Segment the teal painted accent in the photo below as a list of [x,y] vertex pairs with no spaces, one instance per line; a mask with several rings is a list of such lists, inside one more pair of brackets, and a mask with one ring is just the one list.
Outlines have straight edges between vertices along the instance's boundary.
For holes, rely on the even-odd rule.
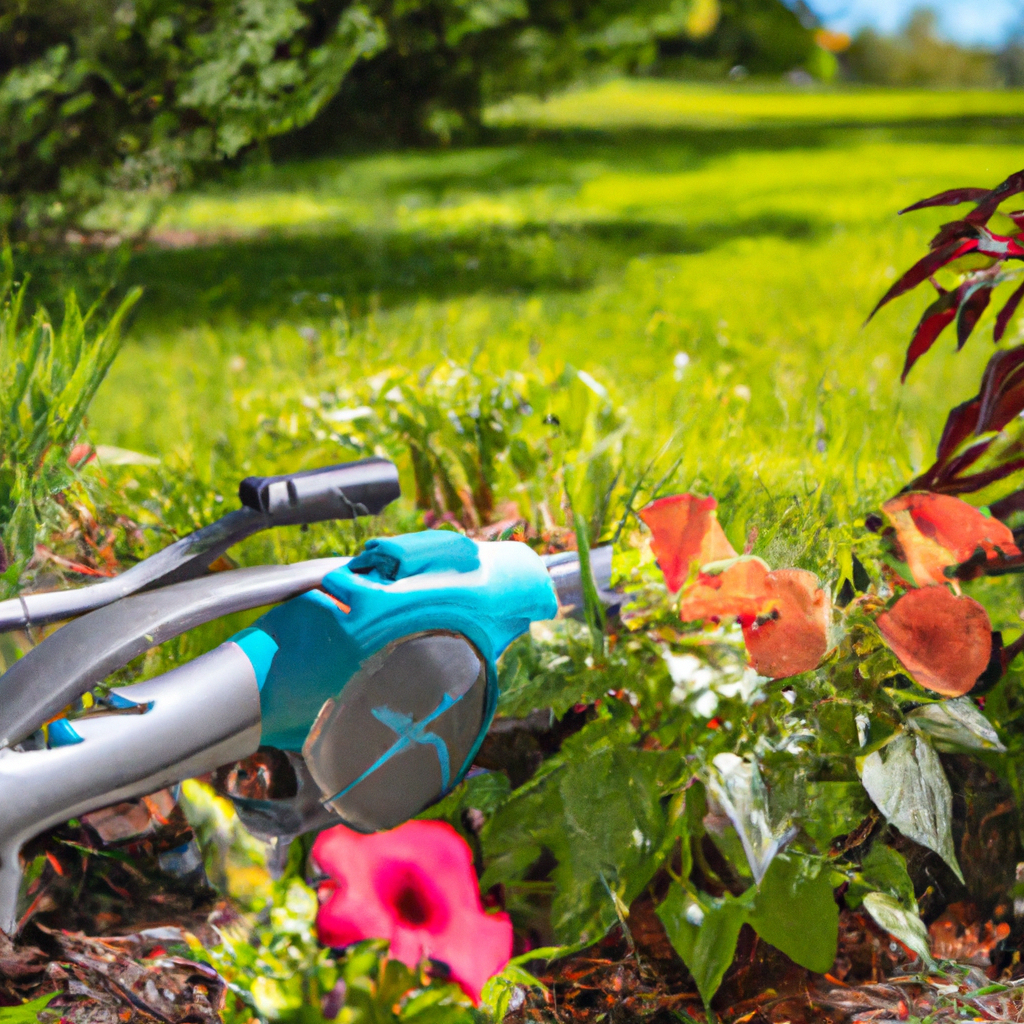
[[248,658],[254,669],[259,689],[262,691],[271,668],[275,656],[279,649],[277,642],[269,635],[261,629],[254,627],[249,627],[232,636],[228,642],[233,642],[241,648]]
[[[298,751],[325,701],[337,697],[349,679],[372,654],[401,637],[424,631],[445,630],[463,634],[477,647],[488,666],[488,690],[483,727],[476,746],[462,765],[450,765],[451,783],[456,784],[470,764],[492,718],[498,697],[496,660],[512,640],[527,631],[531,622],[554,618],[558,608],[553,586],[542,560],[527,545],[516,542],[477,542],[446,530],[420,533],[368,542],[365,551],[346,566],[329,574],[323,581],[323,593],[313,590],[271,610],[253,625],[270,636],[279,646],[261,693],[262,744]],[[351,609],[346,615],[328,593]]]
[[107,698],[112,706],[117,709],[127,709],[139,706],[137,702],[128,699],[116,693],[111,692]]
[[73,745],[83,742],[83,738],[77,732],[68,720],[61,718],[50,723],[47,727],[47,744],[49,748],[54,748]]
[[466,536],[449,531],[428,531],[389,538],[372,539],[366,542],[363,552],[348,565],[348,571],[371,576],[377,580],[390,582],[429,572],[442,571],[470,572],[479,568],[481,563],[477,543]]
[[393,757],[415,743],[432,745],[437,752],[441,771],[443,791],[448,789],[450,777],[450,758],[447,746],[442,738],[426,730],[428,725],[458,702],[445,693],[440,704],[433,712],[418,723],[414,723],[411,717],[384,706],[372,709],[374,717],[396,733],[399,737],[392,746],[355,780],[325,803],[340,799]]

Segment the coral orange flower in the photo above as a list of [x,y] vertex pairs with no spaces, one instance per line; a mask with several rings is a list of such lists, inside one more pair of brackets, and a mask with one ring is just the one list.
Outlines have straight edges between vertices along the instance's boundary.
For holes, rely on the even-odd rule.
[[713,497],[702,498],[691,494],[681,494],[658,499],[639,511],[639,516],[652,532],[652,548],[670,591],[675,593],[684,585],[694,563],[699,566],[733,557],[737,554],[728,541],[715,515],[717,503]]
[[1012,532],[999,520],[987,517],[976,508],[955,497],[925,492],[912,492],[889,500],[881,508],[894,527],[906,562],[917,586],[946,583],[945,568],[963,563],[980,547],[991,562],[1002,556],[1019,555],[1020,551],[1014,543]]
[[827,594],[818,585],[818,579],[813,573],[796,568],[770,571],[764,579],[766,597],[762,611],[752,623],[742,623],[747,650],[758,674],[778,679],[812,670],[818,666],[828,649],[828,630],[831,618],[831,603]]
[[686,621],[735,617],[743,624],[752,622],[766,610],[765,603],[769,595],[765,581],[769,574],[768,566],[759,558],[741,556],[717,573],[701,573],[682,597],[679,610],[681,620]]
[[389,939],[391,956],[415,969],[426,957],[446,963],[453,978],[476,1004],[486,980],[503,969],[511,957],[513,933],[508,916],[483,912],[471,851],[452,826],[438,821],[410,821],[390,831],[365,836],[340,824],[320,834],[313,846],[312,859],[332,879],[333,890],[320,909],[316,922],[320,940],[328,946],[342,947],[367,938]]
[[988,666],[992,649],[990,620],[984,608],[977,602],[966,596],[954,596],[945,585],[934,585],[907,592],[887,611],[878,616],[876,624],[884,640],[914,679],[924,687],[949,697],[962,696],[970,690]]

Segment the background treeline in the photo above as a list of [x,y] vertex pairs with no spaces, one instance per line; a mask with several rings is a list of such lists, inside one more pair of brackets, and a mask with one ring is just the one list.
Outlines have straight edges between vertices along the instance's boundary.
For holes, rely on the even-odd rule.
[[588,76],[622,74],[705,80],[786,77],[799,84],[838,80],[895,86],[992,86],[1024,83],[1024,46],[1013,42],[1000,53],[957,47],[937,37],[934,16],[919,11],[896,38],[864,30],[852,41],[824,31],[804,0],[0,0],[0,231],[13,239],[56,237],[102,225],[121,237],[144,232],[169,192],[218,163],[233,161],[263,147],[278,157],[334,152],[359,147],[443,144],[480,137],[485,106],[517,93],[543,94]]
[[998,49],[957,45],[941,37],[935,12],[923,5],[911,14],[899,32],[890,36],[866,27],[852,39],[821,30],[813,11],[801,2],[784,4],[778,0],[718,0],[705,23],[711,26],[708,31],[659,40],[655,59],[642,71],[662,77],[716,81],[726,77],[769,76],[804,70],[815,78],[890,87],[959,88],[1019,87],[1024,84],[1024,24]]
[[1000,50],[977,47],[962,47],[941,38],[937,31],[937,20],[933,12],[923,7],[911,16],[901,32],[894,36],[886,36],[869,29],[860,32],[840,59],[844,75],[854,81],[893,87],[1019,87],[1024,84],[1024,39],[1015,33]]

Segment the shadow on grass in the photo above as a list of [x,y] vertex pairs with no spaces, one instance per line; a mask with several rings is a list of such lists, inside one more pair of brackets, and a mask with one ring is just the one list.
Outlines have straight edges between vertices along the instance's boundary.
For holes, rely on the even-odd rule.
[[[627,173],[663,173],[697,169],[710,160],[738,152],[779,152],[789,150],[810,150],[882,142],[1019,146],[1024,119],[1017,117],[968,117],[846,124],[756,125],[737,127],[644,127],[615,129],[514,127],[486,129],[478,147],[471,150],[393,151],[425,157],[434,165],[424,169],[423,160],[410,161],[409,170],[376,183],[383,194],[395,198],[410,192],[421,192],[435,200],[452,191],[494,192],[540,185],[577,185],[581,166],[597,164],[607,171]],[[281,164],[258,172],[258,184],[265,187],[316,187],[318,171],[347,159],[357,166],[361,158],[380,156],[383,151],[340,150],[336,158],[322,157]],[[229,173],[223,181],[236,187],[255,184],[253,174]],[[467,157],[469,152],[478,154],[478,162]]]
[[134,256],[124,275],[126,284],[143,284],[147,294],[140,315],[148,326],[187,325],[225,316],[243,320],[322,312],[327,301],[342,298],[351,316],[363,314],[371,303],[385,309],[425,298],[440,299],[475,293],[497,294],[579,289],[591,286],[601,273],[618,270],[638,255],[695,254],[740,237],[772,236],[796,239],[811,239],[821,228],[804,218],[775,215],[723,224],[676,225],[645,222],[610,221],[567,226],[532,224],[513,230],[489,229],[441,236],[417,232],[367,233],[351,231],[256,238],[174,250],[150,247]]
[[[35,271],[38,297],[57,307],[62,289],[74,285],[82,296],[95,296],[113,281],[118,295],[129,285],[143,284],[147,294],[137,313],[145,327],[159,330],[226,320],[300,319],[328,315],[336,298],[343,299],[350,315],[359,316],[374,304],[384,308],[475,293],[492,294],[582,290],[641,254],[696,254],[741,237],[771,236],[807,240],[820,236],[827,225],[804,217],[775,214],[743,219],[668,224],[624,218],[572,224],[531,223],[514,229],[487,227],[454,232],[362,231],[330,225],[171,250],[150,246],[136,253],[73,252],[22,254],[18,266]],[[391,201],[413,192],[439,202],[452,193],[495,194],[522,187],[559,185],[576,188],[588,171],[660,173],[695,169],[712,158],[738,151],[812,150],[882,141],[1019,145],[1021,118],[971,118],[846,126],[826,125],[594,130],[489,129],[484,144],[474,149],[404,151],[390,165],[382,152],[306,160],[284,165],[223,172],[218,183],[208,182],[214,193],[256,189],[326,190]]]

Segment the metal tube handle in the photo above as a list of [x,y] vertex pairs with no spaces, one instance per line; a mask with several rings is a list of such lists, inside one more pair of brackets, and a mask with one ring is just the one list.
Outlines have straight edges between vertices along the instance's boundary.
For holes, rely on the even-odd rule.
[[16,927],[17,903],[21,876],[20,851],[25,842],[47,828],[94,809],[151,792],[253,754],[259,746],[261,714],[257,678],[250,660],[236,644],[228,642],[211,652],[156,679],[113,691],[125,699],[149,706],[142,715],[104,716],[76,721],[73,728],[82,741],[57,748],[22,752],[9,749],[0,751],[0,929],[12,935]]

